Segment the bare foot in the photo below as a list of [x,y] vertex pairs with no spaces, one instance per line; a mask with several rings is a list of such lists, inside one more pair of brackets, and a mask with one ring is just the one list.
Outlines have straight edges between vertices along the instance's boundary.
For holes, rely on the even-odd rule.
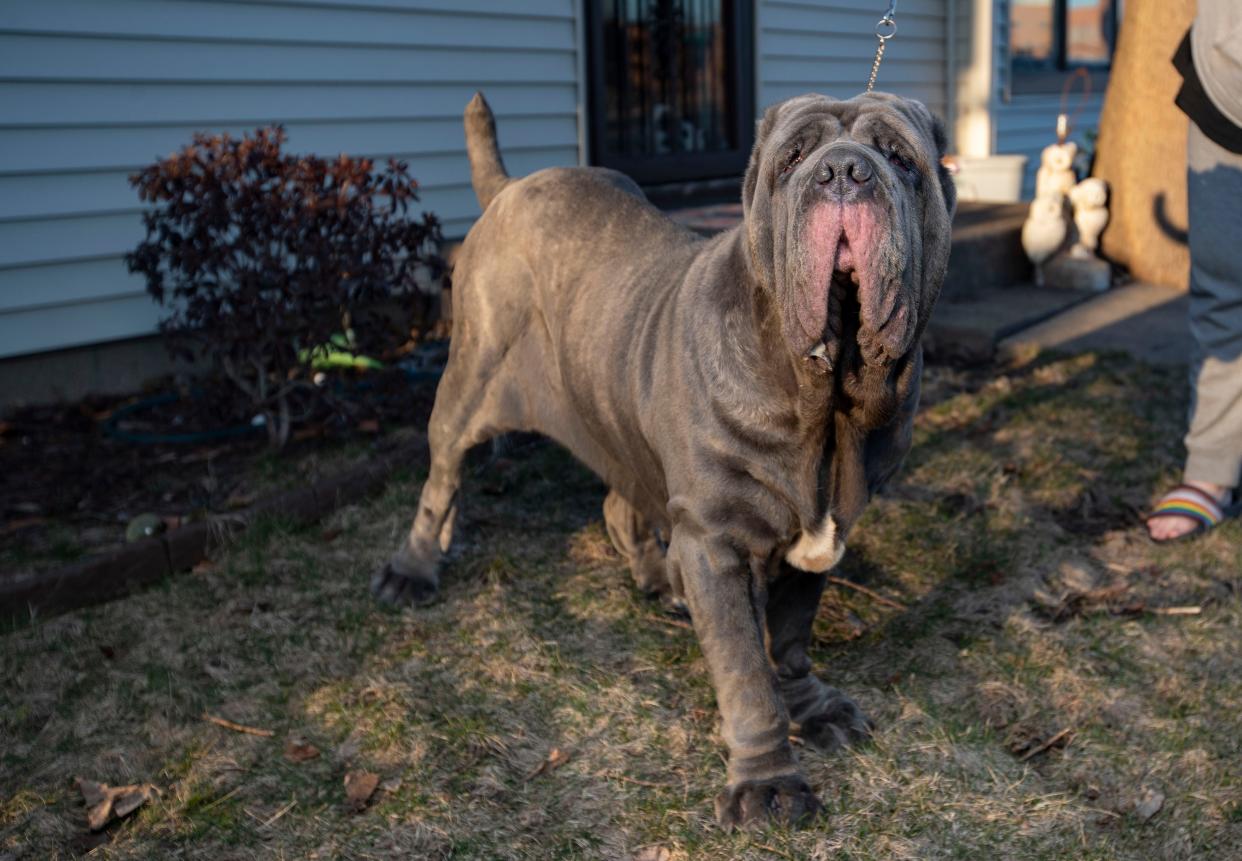
[[[1151,539],[1158,541],[1166,541],[1181,537],[1192,532],[1200,522],[1189,517],[1170,515],[1160,517],[1146,523]],[[1195,481],[1186,481],[1185,484],[1197,488],[1221,504],[1228,500],[1231,488],[1209,482]]]

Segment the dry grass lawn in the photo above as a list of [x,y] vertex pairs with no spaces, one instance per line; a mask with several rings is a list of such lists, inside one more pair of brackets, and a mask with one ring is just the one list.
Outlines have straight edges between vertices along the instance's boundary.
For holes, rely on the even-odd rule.
[[[711,801],[725,775],[713,696],[693,634],[634,591],[601,526],[602,485],[553,445],[527,444],[473,468],[443,599],[430,609],[396,612],[378,608],[365,591],[369,572],[387,556],[412,515],[421,476],[397,476],[381,499],[342,510],[314,529],[256,528],[209,567],[127,600],[7,629],[0,661],[0,858],[319,859],[1193,859],[1242,859],[1242,573],[1242,530],[1236,522],[1195,543],[1158,548],[1145,541],[1136,514],[1178,471],[1184,376],[1089,354],[986,375],[931,368],[914,450],[896,484],[872,504],[838,573],[903,606],[900,610],[853,588],[830,587],[820,610],[815,657],[820,674],[854,695],[878,722],[874,744],[827,757],[805,749],[802,760],[827,812],[810,830],[724,835],[713,826]],[[162,794],[97,837],[89,834],[75,775],[116,784],[153,783]],[[349,810],[342,781],[349,770],[373,771],[383,782],[364,811]],[[201,720],[204,712],[275,732],[271,738],[236,733]],[[282,753],[290,739],[304,739],[323,753],[296,763]]]

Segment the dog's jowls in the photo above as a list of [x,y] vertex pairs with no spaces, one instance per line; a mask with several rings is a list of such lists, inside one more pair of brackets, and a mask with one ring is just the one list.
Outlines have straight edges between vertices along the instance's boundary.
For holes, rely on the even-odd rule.
[[813,675],[806,649],[826,572],[841,559],[847,535],[872,493],[894,473],[909,446],[921,370],[920,336],[939,291],[947,262],[954,192],[939,162],[945,141],[939,124],[921,103],[876,93],[844,102],[809,94],[772,107],[764,116],[743,185],[744,223],[706,241],[667,220],[622,174],[602,169],[549,169],[518,180],[507,177],[500,159],[492,114],[480,95],[466,109],[467,141],[476,192],[485,211],[461,247],[454,271],[452,348],[430,422],[431,469],[409,535],[371,585],[379,599],[403,604],[429,601],[439,589],[439,558],[451,542],[463,457],[470,447],[504,431],[538,431],[564,444],[611,486],[603,510],[610,536],[643,589],[689,611],[715,686],[729,758],[727,783],[715,802],[723,826],[802,820],[819,808],[788,739],[791,730],[822,750],[868,736],[871,724],[851,700]]

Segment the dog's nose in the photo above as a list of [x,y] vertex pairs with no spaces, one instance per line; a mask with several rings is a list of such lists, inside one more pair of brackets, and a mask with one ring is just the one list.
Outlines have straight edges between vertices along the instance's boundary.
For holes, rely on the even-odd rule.
[[816,179],[820,186],[834,195],[842,198],[855,197],[870,190],[874,183],[875,172],[869,160],[860,153],[850,150],[828,151],[816,168]]

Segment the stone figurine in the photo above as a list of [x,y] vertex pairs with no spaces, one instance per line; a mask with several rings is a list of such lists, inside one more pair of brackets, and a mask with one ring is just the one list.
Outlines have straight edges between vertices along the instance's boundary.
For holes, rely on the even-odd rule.
[[1040,287],[1044,286],[1043,264],[1056,254],[1062,247],[1067,237],[1068,227],[1064,213],[1064,198],[1059,195],[1037,197],[1031,204],[1027,219],[1022,226],[1021,239],[1024,251],[1035,266],[1035,284]]
[[1108,187],[1104,180],[1096,178],[1087,178],[1075,185],[1069,195],[1073,208],[1073,217],[1078,237],[1071,251],[1074,256],[1083,258],[1096,256],[1100,235],[1109,221],[1108,200]]

